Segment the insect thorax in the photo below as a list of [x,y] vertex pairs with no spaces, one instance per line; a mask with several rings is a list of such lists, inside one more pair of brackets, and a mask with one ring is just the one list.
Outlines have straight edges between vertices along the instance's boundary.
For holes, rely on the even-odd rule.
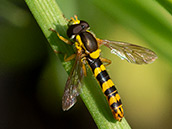
[[81,40],[85,48],[83,48],[87,50],[85,51],[89,51],[87,52],[91,53],[97,50],[98,49],[98,45],[96,40],[94,36],[89,32],[84,32],[80,33]]

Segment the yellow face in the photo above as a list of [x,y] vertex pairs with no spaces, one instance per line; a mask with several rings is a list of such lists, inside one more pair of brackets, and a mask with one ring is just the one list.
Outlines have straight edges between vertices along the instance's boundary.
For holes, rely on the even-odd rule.
[[[78,18],[75,14],[73,19],[73,17],[71,17],[71,19],[68,24],[68,25],[72,25],[79,24],[80,23],[80,19],[79,21]],[[75,18],[75,19],[74,20],[74,18]]]

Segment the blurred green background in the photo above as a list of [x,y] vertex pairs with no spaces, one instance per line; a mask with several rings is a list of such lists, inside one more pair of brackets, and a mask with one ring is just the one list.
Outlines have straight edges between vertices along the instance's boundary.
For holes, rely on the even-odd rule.
[[[55,128],[97,128],[91,116],[80,98],[76,105],[69,112],[63,112],[61,108],[61,99],[67,75],[58,59],[53,52],[35,20],[29,10],[27,6],[23,0],[1,0],[0,3],[0,104],[0,128],[11,129],[11,128],[16,129],[20,127],[25,129],[36,128]],[[126,20],[127,14],[120,17],[121,12],[117,12],[117,8],[122,8],[126,6],[114,7],[115,13],[119,14],[115,19],[105,11],[96,2],[75,0],[57,0],[57,2],[66,17],[70,18],[76,13],[80,19],[86,20],[90,24],[91,28],[98,38],[129,42],[149,48],[157,53],[158,58],[154,63],[147,65],[139,65],[131,64],[111,54],[107,48],[102,47],[102,56],[112,60],[112,64],[107,69],[121,96],[124,107],[125,117],[132,128],[146,129],[151,128],[161,129],[162,128],[172,128],[171,122],[172,120],[172,103],[171,105],[172,97],[171,78],[172,76],[171,61],[166,57],[164,53],[169,53],[172,51],[170,48],[171,44],[166,45],[164,42],[151,44],[147,41],[156,41],[155,36],[151,35],[147,39],[142,32],[138,32],[138,28],[146,28],[148,23],[151,23],[152,17],[156,18],[158,23],[160,23],[165,26],[171,32],[171,28],[170,23],[168,28],[168,24],[171,19],[171,15],[155,1],[147,3],[145,2],[139,3],[140,6],[135,6],[129,3],[129,9],[134,10],[136,14],[138,8],[143,9],[140,18],[144,17],[145,21],[142,21],[143,24],[136,24],[140,20],[139,17],[135,18]],[[156,24],[153,20],[150,26],[150,31],[145,31],[146,34],[152,31],[159,34],[158,30],[162,30],[160,34],[171,35],[172,33],[166,34],[167,31],[160,27],[155,30],[151,30],[151,26],[156,26]],[[132,22],[135,28],[126,25],[127,22]],[[158,49],[160,45],[163,49]],[[110,14],[114,13],[112,9]],[[163,50],[164,46],[168,48]],[[114,2],[118,5],[117,1]],[[169,55],[170,60],[171,55]]]

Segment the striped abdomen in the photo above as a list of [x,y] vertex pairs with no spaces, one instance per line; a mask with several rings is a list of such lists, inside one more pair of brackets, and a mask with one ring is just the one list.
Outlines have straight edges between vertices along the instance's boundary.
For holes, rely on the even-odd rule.
[[88,63],[90,66],[94,75],[98,81],[101,87],[104,94],[107,98],[108,102],[114,117],[116,120],[120,121],[123,117],[124,116],[123,109],[120,97],[118,93],[116,88],[115,88],[114,84],[110,78],[107,72],[105,67],[102,63],[99,58],[95,59],[93,59],[89,57],[87,59]]

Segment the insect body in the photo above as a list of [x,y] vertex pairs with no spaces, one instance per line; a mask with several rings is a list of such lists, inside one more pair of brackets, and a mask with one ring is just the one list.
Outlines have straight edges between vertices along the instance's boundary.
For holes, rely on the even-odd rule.
[[[84,50],[82,51],[88,51],[83,53],[89,53],[85,56],[88,63],[91,68],[94,75],[98,81],[103,91],[103,92],[107,98],[109,103],[109,105],[111,109],[116,120],[121,120],[123,116],[123,110],[121,100],[119,95],[114,85],[114,84],[110,78],[107,72],[105,67],[101,61],[99,57],[100,57],[100,51],[97,40],[96,39],[90,32],[86,31],[82,32],[83,33],[78,34],[78,37],[76,37],[76,41],[79,41],[81,45],[82,44],[84,45],[82,49]],[[82,21],[81,22],[82,24]]]
[[[101,87],[103,92],[107,99],[112,112],[115,119],[119,121],[123,118],[124,114],[122,105],[120,97],[114,85],[107,72],[105,67],[102,62],[102,61],[110,64],[110,61],[106,59],[100,57],[100,54],[101,50],[99,49],[100,45],[104,45],[111,49],[111,53],[118,55],[121,59],[125,59],[129,62],[139,64],[145,64],[153,62],[157,57],[155,53],[152,51],[146,48],[135,45],[128,43],[113,41],[97,39],[89,30],[89,25],[87,22],[80,20],[77,19],[76,15],[74,20],[74,18],[71,18],[70,22],[69,20],[67,34],[69,38],[73,39],[77,51],[76,52],[75,62],[70,75],[69,76],[65,87],[64,94],[62,100],[62,106],[63,110],[67,110],[71,108],[75,103],[76,102],[76,98],[79,94],[79,86],[84,75],[86,76],[86,71],[85,64],[87,63],[90,67]],[[59,38],[68,44],[73,44],[73,42],[70,41],[59,35],[59,33],[52,29],[49,30],[56,32]]]

